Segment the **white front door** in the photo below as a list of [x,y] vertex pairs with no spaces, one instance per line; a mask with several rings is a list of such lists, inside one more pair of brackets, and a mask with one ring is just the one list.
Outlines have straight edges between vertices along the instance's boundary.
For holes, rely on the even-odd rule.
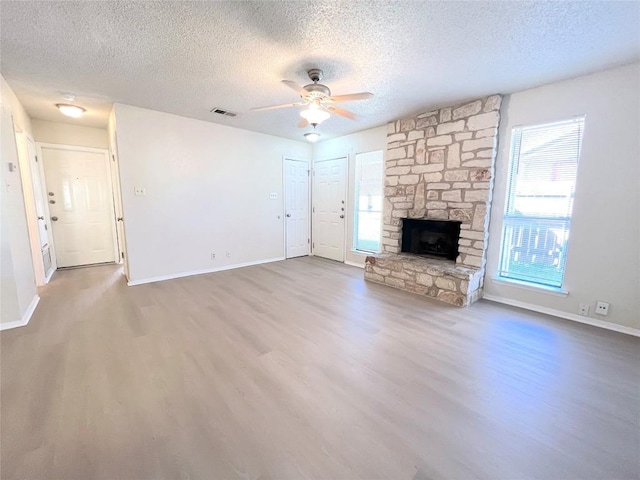
[[64,267],[111,262],[116,261],[115,246],[115,219],[108,158],[107,151],[68,147],[42,146],[42,151],[48,196],[55,251],[58,267]]
[[347,163],[346,158],[318,161],[314,163],[313,204],[313,233],[314,255],[344,262],[344,256],[346,204],[346,171]]
[[285,218],[286,258],[290,258],[308,255],[310,246],[309,203],[309,163],[302,161],[285,159],[284,163],[285,175]]

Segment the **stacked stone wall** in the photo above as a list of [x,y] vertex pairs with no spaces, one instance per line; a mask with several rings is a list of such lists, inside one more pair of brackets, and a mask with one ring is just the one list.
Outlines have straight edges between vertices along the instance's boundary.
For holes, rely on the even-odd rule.
[[[458,306],[467,306],[481,297],[488,236],[488,228],[500,115],[501,95],[493,95],[488,97],[398,120],[388,124],[383,213],[382,254],[366,258],[365,279],[431,297]],[[462,222],[457,261],[426,259],[414,255],[399,254],[401,250],[402,218],[422,218],[438,220],[454,220]]]
[[383,251],[389,253],[400,253],[401,218],[423,218],[443,220],[457,220],[462,222],[458,264],[480,268],[484,267],[488,231],[489,211],[493,181],[501,99],[498,94],[485,98],[395,121],[388,124],[383,215]]

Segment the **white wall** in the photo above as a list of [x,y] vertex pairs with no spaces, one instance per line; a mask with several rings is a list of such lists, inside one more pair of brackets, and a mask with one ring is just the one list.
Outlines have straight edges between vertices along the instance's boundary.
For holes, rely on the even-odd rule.
[[[577,314],[579,303],[588,303],[591,308],[590,316],[597,321],[605,320],[619,326],[640,329],[640,200],[639,196],[640,174],[640,67],[635,64],[508,95],[503,102],[501,112],[500,141],[492,206],[485,295],[509,302],[520,302],[538,308],[548,309],[568,317]],[[497,272],[508,169],[511,131],[514,126],[543,123],[566,119],[586,113],[582,152],[579,165],[564,287],[570,293],[565,298],[497,283],[491,280]],[[593,314],[596,300],[610,301],[611,305],[607,318]]]
[[347,157],[348,161],[348,173],[346,231],[346,247],[345,258],[347,262],[363,266],[367,254],[360,253],[353,250],[355,190],[355,154],[381,150],[386,153],[386,145],[387,127],[385,125],[352,134],[318,143],[313,146],[313,161]]
[[[283,171],[283,157],[311,159],[311,148],[309,144],[164,113],[120,104],[115,104],[115,114],[128,262],[130,281],[135,283],[147,280],[221,268],[227,266],[284,258]],[[134,187],[146,188],[146,196],[134,196]],[[269,198],[271,191],[278,194],[276,201]],[[211,252],[216,252],[216,260],[211,259]]]
[[23,324],[28,320],[38,300],[25,213],[25,206],[19,168],[10,173],[8,164],[12,163],[18,168],[19,161],[14,132],[14,123],[17,129],[31,136],[31,127],[30,120],[17,98],[3,77],[0,76],[0,133],[1,137],[0,156],[0,203],[1,209],[0,232],[0,329]]
[[31,122],[34,136],[36,142],[49,143],[107,149],[109,145],[107,129],[96,128],[57,122],[46,121],[33,118]]

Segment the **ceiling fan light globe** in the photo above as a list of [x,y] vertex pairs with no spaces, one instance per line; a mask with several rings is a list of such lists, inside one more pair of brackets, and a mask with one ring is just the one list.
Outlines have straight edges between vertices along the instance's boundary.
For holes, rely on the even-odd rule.
[[301,111],[300,115],[304,118],[311,124],[319,124],[326,120],[330,117],[330,114],[324,110],[320,109],[316,108],[311,108]]

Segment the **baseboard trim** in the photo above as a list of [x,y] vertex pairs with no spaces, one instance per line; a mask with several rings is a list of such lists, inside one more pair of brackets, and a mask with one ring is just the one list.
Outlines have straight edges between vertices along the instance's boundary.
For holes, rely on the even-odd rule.
[[347,260],[346,260],[343,262],[347,265],[348,265],[364,269],[364,264],[361,264]]
[[2,331],[25,326],[28,324],[40,300],[40,296],[35,295],[26,311],[21,319],[17,321],[5,323],[4,324],[0,323],[0,331]]
[[583,316],[524,302],[496,296],[484,294],[482,298],[493,302],[500,303],[525,309],[581,323],[605,329],[638,337],[640,337],[640,329],[637,329],[604,321],[597,319]]
[[267,259],[230,265],[226,265],[221,267],[216,267],[209,269],[185,272],[163,276],[153,277],[145,279],[135,280],[128,280],[126,285],[132,286],[169,280],[191,276],[212,273],[229,270],[279,261],[285,260],[285,257],[276,257]]

